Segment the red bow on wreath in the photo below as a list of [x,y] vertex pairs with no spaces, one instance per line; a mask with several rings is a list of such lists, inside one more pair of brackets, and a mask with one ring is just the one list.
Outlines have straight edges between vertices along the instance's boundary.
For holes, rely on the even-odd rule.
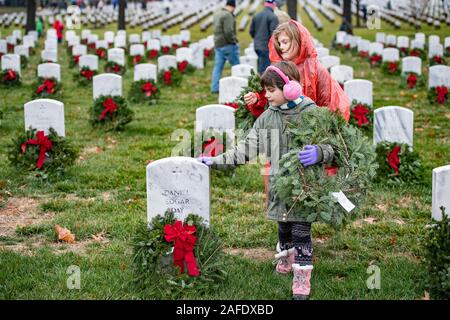
[[238,109],[239,107],[240,106],[236,103],[230,102],[226,102],[228,103],[224,103],[224,105],[229,106],[235,109]]
[[411,55],[409,56],[420,56],[421,54],[418,50],[412,49],[409,54]]
[[264,109],[268,102],[267,98],[265,96],[265,90],[263,90],[260,92],[255,93],[257,97],[257,101],[255,104],[251,104],[247,105],[247,109],[251,112],[254,117],[257,118],[266,110]]
[[38,88],[36,91],[37,94],[39,94],[43,92],[45,89],[49,94],[53,94],[55,90],[55,84],[52,80],[48,79],[45,79],[44,83],[40,86]]
[[100,49],[97,49],[97,55],[102,59],[106,58],[105,57],[105,52],[102,48],[98,48]]
[[208,49],[204,49],[204,50],[203,54],[204,52],[204,57],[209,58],[211,54],[212,50]]
[[404,54],[408,53],[407,52],[407,48],[403,47],[401,49],[400,47],[400,52],[402,52]]
[[438,64],[442,64],[443,62],[441,56],[434,56],[434,62]]
[[346,44],[345,47],[345,49],[349,50],[351,48],[350,45],[351,44]]
[[183,40],[182,43],[183,48],[184,47],[188,47],[189,43],[188,41]]
[[338,167],[330,166],[324,168],[326,175],[331,177],[332,176],[336,176],[338,169]]
[[209,157],[214,157],[224,152],[224,147],[222,143],[214,138],[211,138],[204,143],[203,150],[204,150],[202,156]]
[[158,54],[158,50],[154,49],[150,51],[149,54],[149,58],[151,59],[155,58]]
[[73,55],[73,60],[75,64],[78,64],[79,63],[80,55],[75,55],[74,57]]
[[395,73],[397,71],[398,65],[397,67],[397,62],[389,62],[389,64],[388,68],[390,73]]
[[141,59],[141,56],[139,55],[135,55],[137,56],[134,56],[133,60],[133,64],[135,65],[139,63],[140,63]]
[[411,73],[411,75],[410,73],[407,79],[408,88],[411,89],[416,87],[417,83],[417,76],[415,74]]
[[450,53],[450,46],[446,48],[446,51]]
[[357,121],[359,126],[361,127],[363,125],[368,124],[368,120],[366,116],[369,112],[370,111],[361,104],[358,104],[353,108],[352,113],[354,117]]
[[368,57],[369,53],[368,51],[360,51],[359,54],[359,56],[364,58],[367,57]]
[[148,98],[149,97],[153,94],[153,93],[157,91],[157,89],[151,82],[147,82],[142,86],[142,90]]
[[188,61],[184,60],[184,61],[178,63],[178,70],[182,73],[184,73],[185,72],[188,65]]
[[371,65],[375,65],[381,61],[382,57],[381,55],[372,55],[370,59]]
[[91,43],[90,45],[89,43],[89,48],[91,49],[95,49],[96,44],[95,43]]
[[398,175],[399,171],[399,167],[400,161],[398,154],[401,151],[400,146],[396,145],[393,149],[389,154],[388,157],[388,162],[390,166],[394,169],[395,173],[395,175]]
[[112,68],[112,71],[117,74],[120,73],[122,68],[119,64],[115,63],[114,64]]
[[165,54],[169,53],[170,49],[169,47],[165,46],[163,47],[162,48],[162,52]]
[[106,116],[109,112],[112,119],[113,114],[117,109],[118,107],[116,103],[114,102],[113,98],[108,98],[104,101],[103,105],[104,109],[99,118],[99,120],[103,120]]
[[42,168],[45,158],[45,153],[50,150],[52,149],[52,141],[47,137],[49,136],[45,136],[44,131],[38,131],[36,135],[37,139],[31,139],[22,144],[21,147],[22,153],[24,154],[26,153],[26,149],[28,144],[32,145],[36,145],[39,146],[39,154],[38,159],[36,165],[37,168],[40,169]]
[[172,47],[175,51],[176,50],[179,48],[179,45],[177,44],[173,44]]
[[87,69],[88,70],[84,69],[86,70],[82,70],[81,73],[82,76],[89,80],[92,80],[92,78],[94,74],[95,73],[91,70]]
[[4,80],[7,81],[12,81],[16,80],[17,75],[15,71],[10,69],[10,70],[7,71],[4,77]]
[[443,104],[445,103],[445,99],[448,92],[448,88],[445,86],[438,86],[440,87],[436,87],[436,90],[437,96],[436,100],[438,104]]
[[164,83],[168,85],[172,84],[172,80],[171,77],[172,75],[170,71],[165,71],[163,77]]
[[194,225],[191,226],[187,224],[182,225],[184,224],[178,220],[172,225],[164,225],[164,237],[166,241],[170,242],[174,242],[174,250],[173,254],[174,260],[174,265],[180,267],[180,272],[184,274],[184,263],[186,263],[187,268],[189,276],[199,276],[199,272],[195,258],[194,254],[194,250],[196,243],[197,238],[194,235],[196,229]]

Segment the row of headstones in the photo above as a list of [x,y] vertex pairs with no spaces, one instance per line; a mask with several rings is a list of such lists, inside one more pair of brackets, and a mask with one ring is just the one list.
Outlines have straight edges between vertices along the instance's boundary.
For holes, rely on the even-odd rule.
[[303,1],[300,1],[300,3],[304,10],[308,16],[312,21],[316,29],[320,31],[321,30],[323,29],[323,23],[321,20],[312,8],[307,4]]

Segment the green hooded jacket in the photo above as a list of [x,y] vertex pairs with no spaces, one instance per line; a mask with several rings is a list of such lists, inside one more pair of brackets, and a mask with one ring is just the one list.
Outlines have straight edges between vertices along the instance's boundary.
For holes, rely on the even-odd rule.
[[[287,215],[288,209],[286,205],[278,198],[273,189],[273,178],[277,171],[279,162],[282,156],[290,151],[290,138],[286,131],[288,123],[297,123],[302,113],[318,106],[309,98],[305,97],[297,100],[290,109],[287,104],[279,107],[274,107],[270,106],[256,121],[243,140],[242,140],[233,148],[218,156],[212,158],[213,164],[211,168],[221,170],[243,164],[256,158],[257,154],[264,154],[270,160],[271,166],[269,180],[268,219],[285,222],[290,221],[297,222],[302,220],[292,215]],[[331,145],[319,145],[319,159],[322,163],[331,164],[334,157],[334,152]]]

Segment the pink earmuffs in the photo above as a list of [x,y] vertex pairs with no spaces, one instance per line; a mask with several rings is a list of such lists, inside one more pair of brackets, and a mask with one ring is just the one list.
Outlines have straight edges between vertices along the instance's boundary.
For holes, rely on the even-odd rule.
[[295,100],[301,96],[303,92],[302,93],[302,88],[300,84],[296,81],[290,81],[288,77],[278,68],[274,66],[269,66],[266,70],[271,70],[277,73],[282,79],[285,83],[283,87],[283,94],[286,99],[286,100],[291,101]]

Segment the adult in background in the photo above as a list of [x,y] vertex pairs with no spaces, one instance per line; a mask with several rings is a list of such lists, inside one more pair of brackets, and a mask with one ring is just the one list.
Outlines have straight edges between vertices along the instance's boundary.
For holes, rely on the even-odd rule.
[[250,28],[250,34],[254,41],[254,48],[258,57],[258,73],[263,74],[266,69],[270,64],[268,44],[273,32],[279,24],[278,19],[274,12],[276,5],[275,0],[265,0],[264,5],[264,9],[253,17]]
[[219,82],[226,60],[233,66],[240,63],[240,53],[236,30],[236,22],[233,13],[236,7],[236,0],[228,0],[225,7],[216,12],[213,19],[214,31],[215,55],[215,62],[212,75],[211,93],[219,93]]

